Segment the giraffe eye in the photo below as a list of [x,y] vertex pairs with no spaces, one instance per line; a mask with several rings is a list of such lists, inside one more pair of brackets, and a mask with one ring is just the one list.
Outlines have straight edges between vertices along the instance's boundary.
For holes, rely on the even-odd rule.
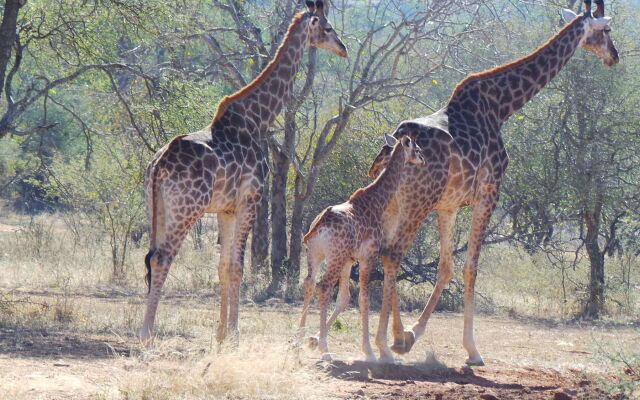
[[324,29],[326,33],[329,33],[333,31],[333,29],[331,28],[326,28]]

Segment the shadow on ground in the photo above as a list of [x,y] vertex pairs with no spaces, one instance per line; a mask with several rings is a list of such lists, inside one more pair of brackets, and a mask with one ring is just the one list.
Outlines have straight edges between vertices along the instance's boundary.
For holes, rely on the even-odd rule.
[[83,359],[96,359],[111,358],[115,356],[129,356],[132,350],[124,343],[106,339],[93,337],[85,334],[81,335],[68,331],[32,330],[0,328],[0,355],[7,355],[13,358],[60,358]]
[[447,383],[492,389],[500,391],[513,391],[518,392],[522,391],[530,393],[552,391],[561,388],[562,383],[550,380],[547,385],[535,385],[521,384],[522,380],[508,374],[499,379],[494,380],[490,373],[486,378],[469,367],[451,368],[433,360],[422,364],[385,364],[360,361],[347,362],[339,361],[331,362],[318,362],[317,367],[323,369],[331,376],[337,379],[373,383],[379,383],[376,381],[397,381],[396,386],[420,383]]

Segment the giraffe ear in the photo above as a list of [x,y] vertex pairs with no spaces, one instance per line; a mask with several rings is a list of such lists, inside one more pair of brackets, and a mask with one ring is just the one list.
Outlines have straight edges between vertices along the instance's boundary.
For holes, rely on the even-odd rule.
[[591,20],[591,24],[594,28],[602,30],[606,28],[609,24],[611,20],[611,17],[602,17],[600,18],[596,18]]
[[396,138],[385,133],[385,141],[387,146],[394,147],[397,142],[397,140]]
[[562,17],[566,23],[568,23],[575,19],[577,16],[577,14],[571,10],[569,9],[563,9],[561,13],[562,13]]
[[306,0],[305,4],[306,4],[307,7],[309,12],[315,12],[315,2],[310,0]]

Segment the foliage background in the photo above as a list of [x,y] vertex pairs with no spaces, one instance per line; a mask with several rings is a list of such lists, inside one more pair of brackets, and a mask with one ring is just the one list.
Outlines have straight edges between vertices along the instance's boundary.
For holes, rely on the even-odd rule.
[[[297,6],[294,1],[184,0],[175,3],[156,0],[67,0],[54,4],[44,0],[30,0],[20,9],[16,22],[17,39],[8,60],[0,101],[0,190],[3,223],[24,225],[26,230],[1,246],[10,263],[45,261],[52,253],[69,255],[80,267],[68,271],[67,281],[83,271],[87,263],[106,269],[92,283],[139,287],[142,281],[142,256],[146,241],[146,213],[142,195],[142,174],[154,151],[176,135],[197,130],[209,122],[218,100],[250,81],[269,60]],[[246,295],[260,300],[273,295],[296,299],[300,269],[305,270],[300,238],[315,215],[326,206],[344,201],[353,191],[369,182],[365,171],[382,144],[382,133],[391,132],[400,120],[426,115],[444,105],[456,83],[467,75],[526,55],[560,29],[558,12],[567,2],[455,0],[449,1],[335,0],[328,15],[352,53],[345,61],[323,51],[310,51],[297,78],[296,94],[275,124],[270,144],[272,180],[254,236],[244,288]],[[638,2],[607,2],[622,62],[609,70],[591,54],[581,49],[557,78],[502,128],[511,161],[481,258],[480,307],[564,318],[605,315],[632,319],[638,316],[640,207],[639,63]],[[207,218],[195,227],[174,268],[174,286],[186,290],[216,288],[215,218]],[[431,215],[402,266],[405,308],[420,308],[435,278],[439,238]],[[601,259],[605,272],[603,308],[590,313],[594,262]],[[458,267],[464,255],[469,212],[460,213],[455,247]],[[454,281],[440,306],[456,310],[460,305],[460,285]],[[39,254],[15,254],[15,248],[27,243]],[[4,13],[12,0],[0,5]]]

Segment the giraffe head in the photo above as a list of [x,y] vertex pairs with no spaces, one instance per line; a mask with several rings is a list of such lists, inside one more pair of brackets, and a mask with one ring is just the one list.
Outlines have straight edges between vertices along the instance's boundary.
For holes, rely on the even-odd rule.
[[425,165],[425,160],[421,148],[409,136],[404,136],[399,140],[392,136],[385,134],[385,145],[376,157],[367,175],[372,179],[375,179],[389,162],[392,153],[396,145],[401,145],[405,153],[405,163],[416,165]]
[[[611,19],[610,17],[605,17],[604,4],[604,0],[596,0],[597,7],[595,12],[591,13],[591,0],[585,0],[586,9],[583,17],[585,20],[584,28],[585,26],[584,34],[581,43],[582,47],[598,56],[608,66],[613,66],[619,62],[618,52],[614,45],[610,35],[611,28],[609,26]],[[578,16],[572,10],[564,9],[562,12],[563,17],[566,22],[570,22]]]
[[337,55],[341,57],[348,57],[347,48],[342,42],[326,17],[326,12],[328,11],[328,7],[323,0],[307,0],[306,4],[308,8],[309,15],[308,24],[309,44],[312,46],[332,51]]

